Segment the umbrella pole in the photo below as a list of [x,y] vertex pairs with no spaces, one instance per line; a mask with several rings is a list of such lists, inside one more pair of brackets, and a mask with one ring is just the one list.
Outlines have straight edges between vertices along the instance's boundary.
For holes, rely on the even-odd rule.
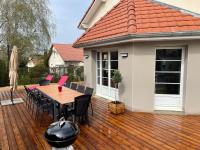
[[10,93],[11,91],[11,101],[14,106],[13,99],[13,88],[12,86]]

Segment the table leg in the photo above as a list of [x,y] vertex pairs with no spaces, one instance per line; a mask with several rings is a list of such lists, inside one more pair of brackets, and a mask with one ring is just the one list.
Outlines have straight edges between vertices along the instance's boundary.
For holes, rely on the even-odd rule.
[[54,115],[53,113],[54,117],[53,116],[54,120],[54,121],[58,121],[60,118],[60,104],[55,101],[54,102]]

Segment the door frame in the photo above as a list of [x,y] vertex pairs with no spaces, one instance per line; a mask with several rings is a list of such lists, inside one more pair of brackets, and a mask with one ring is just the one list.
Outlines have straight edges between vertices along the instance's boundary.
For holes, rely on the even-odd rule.
[[[158,110],[171,111],[184,111],[183,98],[184,92],[183,94],[184,90],[184,76],[185,70],[184,72],[185,64],[185,52],[186,48],[182,46],[176,46],[172,47],[173,46],[169,47],[156,47],[155,50],[155,62],[154,83],[154,89],[156,88],[155,83],[157,82],[155,82],[156,66],[156,53],[158,49],[182,49],[181,64],[181,70],[180,74],[181,72],[180,79],[180,93],[179,95],[165,94],[155,94],[155,89],[154,92],[154,110]],[[168,106],[169,107],[165,106],[156,106],[156,97],[159,98],[157,97],[163,98],[161,97],[166,98],[179,98],[180,100],[179,102],[180,106],[173,107],[172,105],[172,107]]]

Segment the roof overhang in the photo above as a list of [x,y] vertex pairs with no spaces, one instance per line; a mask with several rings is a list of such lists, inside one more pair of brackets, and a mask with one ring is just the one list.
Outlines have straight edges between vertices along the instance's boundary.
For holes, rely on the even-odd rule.
[[106,39],[95,41],[93,41],[85,43],[78,44],[74,44],[73,47],[78,48],[88,48],[105,46],[119,44],[127,43],[132,42],[138,42],[163,41],[180,40],[191,40],[200,39],[200,31],[192,31],[190,32],[175,32],[161,33],[157,33],[139,34],[131,34],[118,37],[117,37]]
[[94,0],[87,11],[86,12],[79,24],[78,27],[80,29],[85,29],[83,30],[88,29],[88,23],[90,20],[94,15],[96,11],[100,6],[101,4],[107,1],[108,0]]

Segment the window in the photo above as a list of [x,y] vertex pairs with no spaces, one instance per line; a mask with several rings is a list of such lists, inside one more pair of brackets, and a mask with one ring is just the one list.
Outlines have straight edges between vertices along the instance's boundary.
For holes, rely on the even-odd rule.
[[97,52],[97,83],[98,85],[109,86],[114,88],[115,86],[112,80],[112,77],[115,70],[118,70],[118,53],[117,51],[113,51],[111,52]]
[[182,49],[157,49],[156,52],[156,59],[155,78],[155,93],[158,94],[180,94],[180,90],[181,74],[181,67],[182,53]]
[[114,71],[117,70],[118,70],[118,52],[111,52],[110,55],[110,79],[111,77],[110,82],[111,87],[115,88],[115,85],[112,79],[113,75],[114,75]]

